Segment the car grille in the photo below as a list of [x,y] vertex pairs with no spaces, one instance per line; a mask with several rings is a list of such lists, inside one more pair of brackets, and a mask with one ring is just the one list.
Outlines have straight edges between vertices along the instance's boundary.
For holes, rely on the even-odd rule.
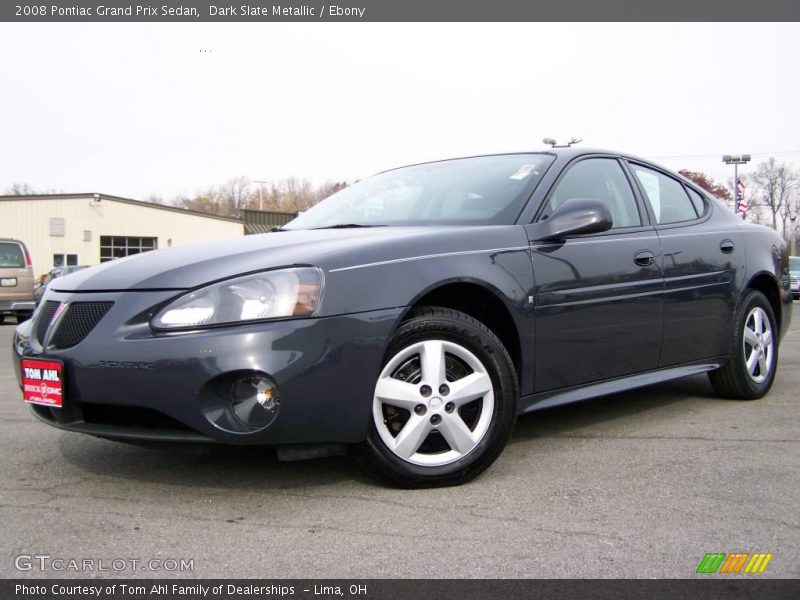
[[799,284],[800,284],[800,277],[795,276],[791,276],[790,279],[790,283],[793,288]]
[[48,329],[54,316],[60,305],[60,303],[55,301],[46,301],[41,310],[37,322],[35,332],[37,340],[41,343],[43,343]]
[[52,337],[51,343],[58,348],[67,348],[78,344],[89,334],[105,315],[112,306],[114,302],[80,302],[70,304],[60,321],[55,332]]

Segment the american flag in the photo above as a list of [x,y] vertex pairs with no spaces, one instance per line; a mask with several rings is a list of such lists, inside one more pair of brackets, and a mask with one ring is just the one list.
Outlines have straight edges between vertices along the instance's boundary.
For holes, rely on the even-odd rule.
[[748,203],[744,196],[745,190],[745,185],[741,179],[738,179],[736,186],[736,205],[738,213],[743,214],[747,211],[748,207]]

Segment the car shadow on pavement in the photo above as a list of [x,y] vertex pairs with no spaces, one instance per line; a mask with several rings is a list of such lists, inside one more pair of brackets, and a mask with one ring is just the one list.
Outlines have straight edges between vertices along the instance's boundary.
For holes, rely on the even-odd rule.
[[[376,482],[357,465],[352,456],[336,457],[293,462],[280,462],[271,447],[186,444],[150,444],[145,446],[104,440],[78,434],[62,433],[57,440],[63,458],[79,470],[106,477],[182,486],[253,490],[312,488],[337,484],[347,481],[373,487]],[[717,399],[705,375],[700,375],[623,393],[531,413],[520,418],[510,444],[514,444],[580,430],[591,433],[592,427],[614,421],[622,425],[639,419],[642,414],[672,405]]]
[[64,432],[59,436],[58,443],[63,458],[79,470],[102,476],[183,486],[252,490],[283,489],[325,486],[347,481],[369,481],[369,477],[361,471],[351,458],[346,456],[287,462],[279,461],[273,448],[262,446],[237,446],[209,444],[149,444],[145,446],[99,439],[88,436]]

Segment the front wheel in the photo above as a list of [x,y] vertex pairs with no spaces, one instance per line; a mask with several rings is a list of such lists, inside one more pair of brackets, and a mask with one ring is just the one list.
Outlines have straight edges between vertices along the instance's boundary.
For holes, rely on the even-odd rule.
[[709,373],[710,381],[719,395],[732,399],[749,400],[761,398],[769,391],[774,380],[778,356],[778,331],[773,310],[767,298],[760,291],[752,290],[745,296],[736,312],[729,360],[725,366]]
[[390,344],[382,370],[376,382],[372,407],[372,421],[368,439],[361,448],[360,457],[367,468],[393,483],[406,487],[428,487],[461,484],[475,477],[494,462],[509,439],[516,417],[518,386],[513,364],[505,347],[486,326],[463,313],[443,308],[419,309],[400,326]]

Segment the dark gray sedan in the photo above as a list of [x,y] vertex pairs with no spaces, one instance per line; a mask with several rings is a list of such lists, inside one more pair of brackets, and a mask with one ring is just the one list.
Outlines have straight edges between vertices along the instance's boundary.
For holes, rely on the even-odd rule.
[[458,484],[478,475],[500,455],[518,414],[706,371],[721,396],[748,401],[766,395],[776,374],[779,341],[789,325],[791,302],[786,244],[772,229],[745,223],[689,181],[646,161],[617,153],[570,148],[432,162],[384,172],[338,192],[274,233],[137,255],[54,280],[32,320],[17,327],[13,344],[20,387],[36,418],[56,427],[111,439],[275,445],[283,458],[316,456],[351,448],[368,468],[398,485],[415,486]]

